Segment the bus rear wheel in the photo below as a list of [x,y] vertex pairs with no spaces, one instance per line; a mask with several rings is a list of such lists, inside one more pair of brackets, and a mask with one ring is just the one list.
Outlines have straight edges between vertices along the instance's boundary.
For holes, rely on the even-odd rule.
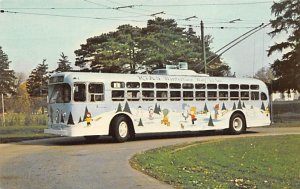
[[128,140],[130,136],[130,127],[131,127],[130,123],[125,116],[119,116],[115,118],[114,118],[112,122],[112,134],[111,132],[113,139],[117,142],[124,142]]
[[246,129],[246,122],[244,116],[240,113],[235,113],[231,116],[229,124],[229,134],[232,134],[237,135],[243,133]]

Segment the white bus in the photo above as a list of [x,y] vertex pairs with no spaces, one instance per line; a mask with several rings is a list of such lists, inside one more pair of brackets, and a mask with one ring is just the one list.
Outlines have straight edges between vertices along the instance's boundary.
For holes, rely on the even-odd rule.
[[266,126],[270,124],[269,101],[268,90],[265,84],[260,80],[247,78],[217,77],[211,77],[188,70],[165,70],[161,69],[152,74],[123,74],[101,73],[72,72],[56,73],[50,77],[48,90],[49,98],[48,106],[49,122],[45,133],[67,136],[82,136],[91,140],[103,135],[110,135],[118,142],[123,142],[140,133],[173,132],[215,130],[225,130],[232,134],[240,134],[250,127]]

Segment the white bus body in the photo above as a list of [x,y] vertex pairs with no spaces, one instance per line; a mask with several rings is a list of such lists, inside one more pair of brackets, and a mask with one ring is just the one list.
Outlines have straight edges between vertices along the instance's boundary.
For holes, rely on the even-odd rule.
[[53,74],[49,82],[48,95],[49,93],[48,112],[49,116],[48,127],[45,133],[67,136],[84,136],[89,139],[102,135],[112,135],[117,141],[122,142],[139,133],[171,132],[190,131],[219,130],[227,129],[234,134],[240,134],[248,127],[266,126],[270,124],[269,101],[268,90],[265,84],[259,80],[247,78],[215,77],[211,77],[200,75],[185,76],[175,75],[158,75],[126,74],[98,73],[71,72]]

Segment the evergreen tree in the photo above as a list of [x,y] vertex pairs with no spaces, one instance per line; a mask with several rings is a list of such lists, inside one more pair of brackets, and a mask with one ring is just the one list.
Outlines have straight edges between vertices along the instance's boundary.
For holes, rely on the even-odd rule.
[[242,106],[242,104],[240,100],[239,100],[237,109],[243,109]]
[[119,103],[116,113],[121,112],[122,112],[122,107],[120,103]]
[[244,101],[242,107],[245,108],[246,108]]
[[208,109],[206,104],[206,102],[203,110],[204,112],[208,112]]
[[44,59],[42,63],[43,64],[39,64],[36,69],[32,70],[32,71],[28,79],[27,80],[26,86],[27,88],[27,92],[28,92],[30,96],[40,96],[47,95],[47,89],[49,76],[48,73],[48,64],[44,63],[46,62],[46,59]]
[[144,126],[142,122],[141,117],[138,124],[138,126]]
[[61,56],[61,57],[57,63],[58,63],[58,66],[56,70],[54,71],[59,72],[66,72],[72,70],[71,63],[68,59],[68,56],[64,55],[63,51],[60,56]]
[[125,106],[123,111],[128,113],[132,114],[128,103],[127,101],[125,104]]
[[[148,20],[147,27],[143,28],[134,27],[129,25],[122,25],[117,28],[117,31],[107,33],[87,39],[86,44],[81,45],[81,49],[76,50],[75,53],[77,57],[76,60],[75,65],[80,67],[83,70],[87,69],[93,71],[134,73],[142,67],[150,71],[157,68],[163,68],[167,64],[176,64],[183,61],[188,63],[190,69],[194,69],[196,65],[203,64],[201,46],[199,45],[200,39],[191,28],[187,31],[182,28],[178,27],[177,23],[172,19],[156,18],[152,20]],[[209,74],[218,76],[228,75],[229,69],[230,69],[228,65],[222,62],[220,58],[218,58],[208,66]],[[212,36],[205,36],[207,57],[215,57],[209,46],[212,41]],[[195,71],[201,71],[204,69],[195,69]]]
[[87,113],[89,112],[87,107],[86,105],[85,111],[83,116],[83,120],[84,122],[87,117]]
[[226,108],[224,103],[223,101],[222,110],[226,110]]
[[70,112],[67,124],[75,125],[74,124],[73,117],[71,112]]
[[155,113],[159,115],[160,113],[160,111],[158,107],[157,103],[155,104],[154,113]]
[[265,106],[263,102],[262,101],[261,110],[265,111]]
[[12,63],[8,60],[8,56],[4,53],[1,46],[0,47],[0,94],[4,94],[6,96],[9,94],[14,94],[16,93],[16,89],[15,80],[16,79],[14,71],[9,69],[9,64]]
[[280,59],[275,60],[271,67],[273,70],[276,79],[273,84],[273,89],[276,90],[283,91],[291,89],[296,89],[300,92],[300,39],[300,0],[281,0],[278,2],[274,2],[271,8],[271,12],[275,15],[275,19],[271,21],[271,26],[275,29],[271,32],[269,34],[273,37],[277,36],[283,33],[288,33],[288,37],[283,42],[277,43],[270,47],[268,54],[269,56],[274,52],[278,51],[284,54],[282,56]]
[[234,101],[233,109],[231,110],[236,110],[236,105]]
[[209,123],[208,121],[208,126],[214,126],[213,121],[211,116],[210,114]]

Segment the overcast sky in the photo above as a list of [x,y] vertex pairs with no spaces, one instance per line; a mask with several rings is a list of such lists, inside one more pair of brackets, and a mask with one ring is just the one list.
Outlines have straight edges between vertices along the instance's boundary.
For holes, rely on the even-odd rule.
[[[87,38],[116,30],[119,25],[126,24],[130,24],[134,26],[145,27],[148,20],[154,18],[149,15],[161,12],[166,13],[157,15],[162,17],[175,19],[180,27],[189,27],[186,25],[192,25],[199,36],[200,32],[200,20],[203,20],[205,27],[204,33],[210,35],[214,38],[212,46],[215,51],[239,36],[262,23],[267,23],[272,17],[270,9],[273,2],[265,0],[174,0],[167,1],[153,0],[78,0],[0,0],[0,10],[6,11],[0,14],[0,45],[11,61],[10,67],[17,72],[21,72],[30,73],[45,58],[47,61],[50,70],[57,68],[57,62],[60,57],[61,52],[68,56],[74,68],[75,56],[74,51],[80,48],[80,44],[85,43]],[[272,28],[267,27],[248,38],[227,52],[222,56],[223,60],[227,63],[238,76],[251,76],[259,69],[264,66],[268,66],[274,59],[274,57],[267,57],[267,48],[275,42],[267,34]],[[183,19],[193,16],[197,16],[189,21]],[[130,5],[136,5],[131,8],[119,8]],[[230,23],[229,22],[237,19],[241,20]],[[219,28],[224,26],[224,30]]]

